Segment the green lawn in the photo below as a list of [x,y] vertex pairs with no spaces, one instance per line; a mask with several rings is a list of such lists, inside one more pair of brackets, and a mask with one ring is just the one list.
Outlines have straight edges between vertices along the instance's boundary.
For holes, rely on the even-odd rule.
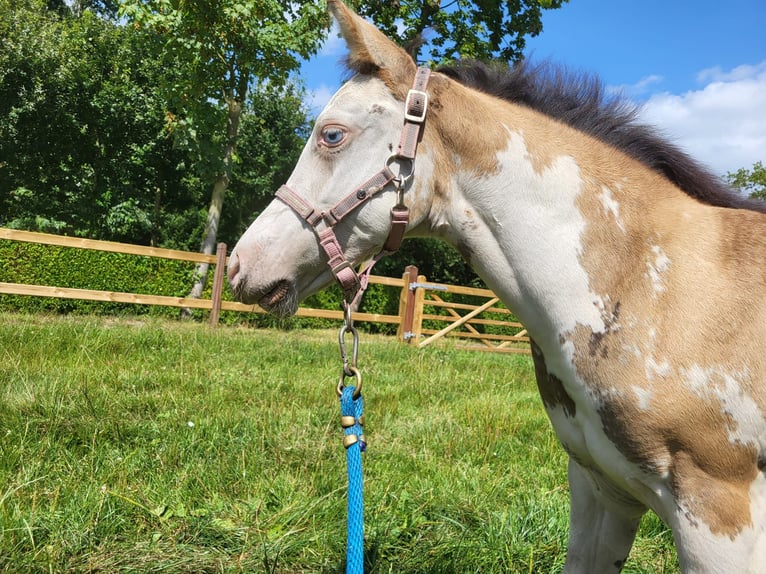
[[[345,461],[335,388],[341,368],[335,331],[252,330],[159,320],[7,315],[0,317],[0,572],[343,572],[345,543]],[[376,573],[559,572],[563,564],[567,538],[568,500],[564,455],[551,430],[536,391],[530,357],[459,351],[447,345],[417,351],[392,339],[362,334],[359,365],[364,375],[367,451],[364,455],[367,571]],[[652,514],[646,518],[625,572],[678,573],[671,535]]]

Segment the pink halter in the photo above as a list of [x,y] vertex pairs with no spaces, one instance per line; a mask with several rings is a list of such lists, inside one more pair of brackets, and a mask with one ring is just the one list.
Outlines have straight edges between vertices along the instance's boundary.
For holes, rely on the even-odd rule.
[[[413,87],[408,93],[405,103],[405,120],[397,150],[386,162],[381,170],[326,211],[319,212],[314,208],[294,190],[283,184],[275,195],[291,208],[312,227],[327,256],[330,269],[343,290],[344,302],[352,308],[356,308],[367,285],[372,268],[382,257],[399,250],[409,221],[409,211],[403,201],[403,187],[414,173],[414,162],[426,117],[428,104],[428,95],[425,91],[430,77],[430,68],[418,67]],[[385,188],[390,183],[395,183],[398,199],[391,211],[391,229],[382,249],[361,272],[357,273],[346,258],[334,232],[334,227],[348,215]],[[400,160],[410,161],[410,172],[403,176],[394,174],[388,166]]]

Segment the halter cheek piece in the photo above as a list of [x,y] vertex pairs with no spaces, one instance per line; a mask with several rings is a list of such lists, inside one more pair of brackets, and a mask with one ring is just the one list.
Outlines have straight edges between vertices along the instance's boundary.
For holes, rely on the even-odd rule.
[[[405,120],[397,150],[386,162],[382,169],[326,211],[318,211],[297,192],[286,185],[281,186],[275,196],[291,208],[312,227],[327,257],[332,274],[341,286],[345,302],[355,307],[367,285],[373,265],[385,255],[395,252],[401,245],[409,220],[409,211],[403,200],[403,188],[414,172],[414,162],[426,117],[428,104],[428,95],[425,91],[430,77],[430,69],[421,67],[417,71],[413,87],[408,93],[405,103]],[[357,273],[346,258],[334,232],[334,227],[348,215],[385,188],[393,182],[397,193],[397,202],[391,211],[391,229],[382,249],[361,272]],[[403,160],[409,163],[409,173],[396,175],[389,167]]]

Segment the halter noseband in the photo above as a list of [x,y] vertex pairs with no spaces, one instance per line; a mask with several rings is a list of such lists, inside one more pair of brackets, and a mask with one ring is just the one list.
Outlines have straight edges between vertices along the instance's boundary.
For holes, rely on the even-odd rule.
[[[382,169],[326,211],[318,211],[296,191],[283,184],[275,195],[291,208],[312,227],[326,255],[333,275],[342,288],[345,302],[354,307],[367,285],[373,265],[385,255],[395,252],[401,245],[409,220],[409,211],[403,200],[403,188],[414,172],[414,162],[428,108],[428,95],[425,91],[430,77],[430,68],[418,67],[413,87],[409,90],[405,103],[405,120],[397,150],[386,162]],[[346,258],[334,232],[334,227],[348,215],[385,188],[389,183],[395,183],[397,192],[397,202],[391,211],[391,229],[382,249],[361,272],[357,273]],[[408,160],[410,164],[410,173],[395,175],[389,166],[401,160]]]

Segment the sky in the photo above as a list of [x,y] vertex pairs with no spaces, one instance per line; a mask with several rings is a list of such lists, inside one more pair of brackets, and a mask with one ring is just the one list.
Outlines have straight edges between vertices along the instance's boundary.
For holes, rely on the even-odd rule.
[[[534,61],[549,60],[562,64],[572,71],[596,73],[609,90],[619,91],[642,106],[641,119],[659,127],[668,138],[720,175],[751,167],[758,161],[766,162],[766,0],[570,0],[561,9],[543,11],[543,32],[537,38],[528,38],[525,54]],[[333,30],[318,55],[303,64],[301,75],[309,93],[309,105],[314,112],[320,111],[339,86],[344,73],[340,62],[346,51],[345,45]]]

